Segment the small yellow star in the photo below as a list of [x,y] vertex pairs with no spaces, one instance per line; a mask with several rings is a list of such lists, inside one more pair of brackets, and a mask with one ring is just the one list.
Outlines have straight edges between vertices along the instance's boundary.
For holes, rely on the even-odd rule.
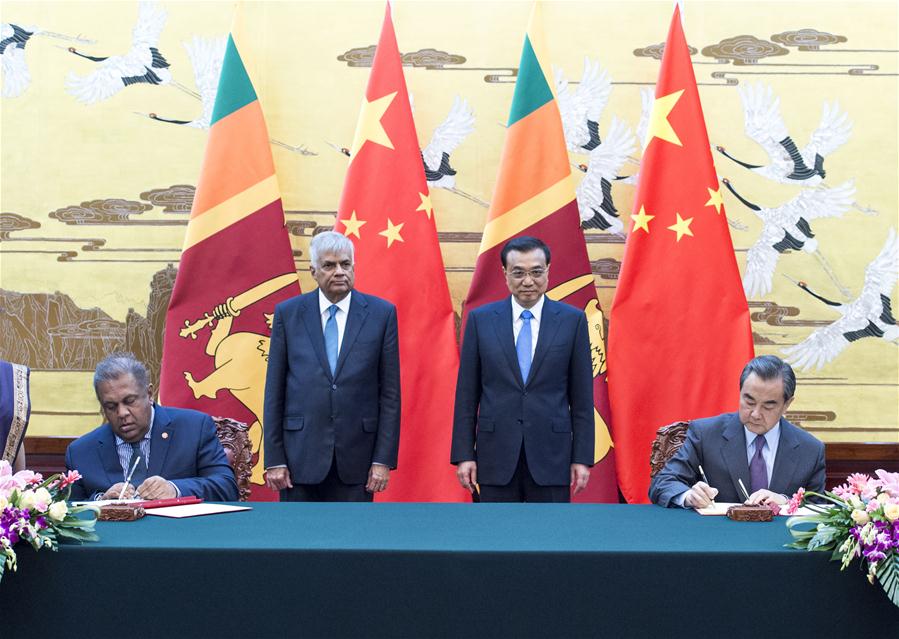
[[679,146],[683,146],[678,136],[668,120],[669,115],[684,92],[684,90],[680,90],[659,98],[655,99],[650,116],[650,122],[647,131],[645,148],[654,137],[661,139]]
[[723,198],[720,189],[715,190],[711,188],[707,188],[710,197],[704,206],[714,206],[716,209],[716,213],[720,214],[723,203]]
[[350,153],[351,162],[355,157],[366,141],[374,142],[392,150],[394,147],[382,124],[381,119],[397,94],[396,91],[370,102],[364,98],[357,123],[356,131]]
[[378,234],[387,238],[387,246],[390,247],[394,241],[404,242],[404,241],[400,234],[404,223],[394,225],[389,217],[387,221],[388,225],[386,229]]
[[359,232],[362,226],[368,222],[357,219],[355,209],[350,218],[339,220],[345,227],[344,235],[346,236],[355,235],[357,238],[362,239]]
[[677,233],[676,241],[678,242],[685,235],[693,237],[693,233],[690,229],[690,225],[694,218],[688,218],[685,220],[681,217],[679,213],[676,213],[677,223],[666,228]]
[[646,214],[643,206],[641,205],[639,213],[635,216],[630,217],[633,223],[632,232],[634,232],[639,229],[643,230],[647,233],[649,233],[648,222],[656,216]]
[[419,193],[421,200],[420,206],[415,211],[422,211],[426,213],[429,219],[431,219],[431,214],[433,210],[433,206],[430,199],[429,194]]

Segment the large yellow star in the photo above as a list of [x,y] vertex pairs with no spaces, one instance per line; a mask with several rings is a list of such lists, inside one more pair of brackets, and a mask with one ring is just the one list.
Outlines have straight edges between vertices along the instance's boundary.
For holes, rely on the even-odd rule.
[[676,232],[677,236],[676,241],[679,242],[681,238],[685,235],[693,237],[693,233],[690,229],[690,225],[694,218],[687,218],[685,221],[678,212],[676,214],[677,223],[665,228]]
[[388,227],[383,231],[379,232],[379,235],[384,236],[387,240],[387,246],[390,247],[394,241],[404,242],[404,241],[400,234],[404,223],[394,225],[389,217],[387,221]]
[[639,229],[643,229],[647,233],[649,233],[648,222],[656,216],[646,214],[643,205],[641,205],[639,213],[635,216],[630,217],[632,222],[633,222],[632,233]]
[[645,149],[654,136],[658,138],[679,146],[682,146],[680,139],[668,120],[669,115],[685,90],[680,90],[659,98],[655,99],[651,112],[649,125],[647,129]]
[[429,219],[431,219],[431,215],[433,208],[429,194],[419,193],[421,200],[420,206],[415,211],[422,211],[426,213]]
[[386,147],[392,150],[394,147],[382,124],[381,119],[397,94],[396,91],[370,102],[364,98],[362,107],[360,111],[354,138],[350,153],[351,160],[355,158],[358,152],[367,140]]
[[704,206],[714,206],[716,209],[716,213],[720,214],[723,203],[723,198],[720,189],[714,190],[711,188],[707,188],[710,197]]
[[346,236],[355,235],[357,238],[362,239],[359,232],[362,226],[368,222],[357,219],[355,209],[350,218],[340,220],[345,227],[344,235]]

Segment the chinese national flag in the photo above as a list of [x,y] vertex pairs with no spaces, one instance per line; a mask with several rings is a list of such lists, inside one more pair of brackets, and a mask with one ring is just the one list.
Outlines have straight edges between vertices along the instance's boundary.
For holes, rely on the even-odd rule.
[[651,444],[659,427],[681,420],[688,420],[735,410],[738,403],[738,379],[743,366],[753,355],[749,313],[739,274],[714,167],[700,101],[679,12],[675,9],[664,50],[634,204],[634,210],[611,314],[609,337],[610,398],[615,421],[616,463],[620,489],[629,503],[647,502]]
[[300,292],[262,109],[248,72],[249,42],[239,8],[227,43],[210,125],[208,142],[189,221],[177,276],[166,316],[160,386],[160,401],[167,405],[199,410],[210,415],[232,418],[247,424],[253,449],[252,499],[272,500],[278,495],[264,487],[262,437],[263,403],[271,318],[275,304]]
[[521,235],[537,236],[550,247],[552,256],[547,297],[565,302],[585,311],[589,325],[594,377],[594,466],[588,486],[573,500],[596,502],[618,502],[610,428],[603,315],[597,299],[594,280],[579,217],[574,185],[542,29],[540,3],[535,3],[524,41],[494,196],[489,210],[473,277],[465,304],[465,312],[510,295],[501,268],[500,250],[508,240]]
[[463,501],[469,494],[459,485],[449,459],[455,386],[458,364],[453,312],[434,217],[390,11],[388,4],[350,155],[350,160],[335,226],[355,243],[356,288],[391,301],[397,306],[401,368],[402,416],[398,465],[385,492],[377,494],[378,501]]

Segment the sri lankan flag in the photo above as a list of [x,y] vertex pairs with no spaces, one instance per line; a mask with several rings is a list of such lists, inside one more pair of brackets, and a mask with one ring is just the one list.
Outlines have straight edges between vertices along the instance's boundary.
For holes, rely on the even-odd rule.
[[263,488],[262,429],[263,399],[272,313],[276,303],[300,293],[263,111],[248,73],[249,50],[238,9],[227,44],[213,112],[206,150],[184,242],[180,265],[166,317],[159,398],[166,405],[196,409],[211,415],[231,418],[248,424],[253,451],[253,498],[270,499],[274,493]]
[[573,180],[541,25],[540,4],[535,2],[525,37],[498,176],[481,243],[472,282],[464,307],[464,312],[509,295],[501,270],[500,249],[511,238],[521,235],[537,236],[549,245],[553,256],[547,295],[552,299],[563,301],[584,310],[588,318],[593,359],[595,420],[595,465],[587,489],[577,496],[576,501],[617,502],[607,391],[603,315],[597,300],[593,276],[580,223]]

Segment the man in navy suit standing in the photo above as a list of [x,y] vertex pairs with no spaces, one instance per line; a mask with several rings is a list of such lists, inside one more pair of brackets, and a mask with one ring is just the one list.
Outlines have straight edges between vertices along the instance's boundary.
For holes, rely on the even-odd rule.
[[522,236],[509,241],[501,251],[502,266],[511,297],[472,310],[467,318],[457,385],[451,457],[461,485],[472,492],[478,490],[481,502],[569,502],[572,487],[575,494],[587,486],[594,448],[593,383],[588,327],[583,311],[545,297],[551,258],[549,246],[537,238]]
[[[167,407],[151,402],[152,386],[149,382],[146,367],[129,353],[117,353],[107,357],[97,365],[94,375],[95,391],[107,422],[71,443],[66,452],[66,467],[79,470],[82,478],[72,486],[71,500],[128,498],[137,495],[146,500],[193,496],[212,501],[237,501],[239,497],[234,474],[216,434],[215,424],[209,416],[197,411]],[[123,481],[132,471],[130,483]]]
[[396,467],[400,433],[400,379],[397,318],[395,306],[384,300],[354,290],[354,254],[352,242],[338,232],[318,233],[311,242],[311,272],[319,288],[276,305],[273,323],[264,401],[264,437],[267,486],[280,492],[281,501],[371,501],[374,493],[387,489],[390,470]]

